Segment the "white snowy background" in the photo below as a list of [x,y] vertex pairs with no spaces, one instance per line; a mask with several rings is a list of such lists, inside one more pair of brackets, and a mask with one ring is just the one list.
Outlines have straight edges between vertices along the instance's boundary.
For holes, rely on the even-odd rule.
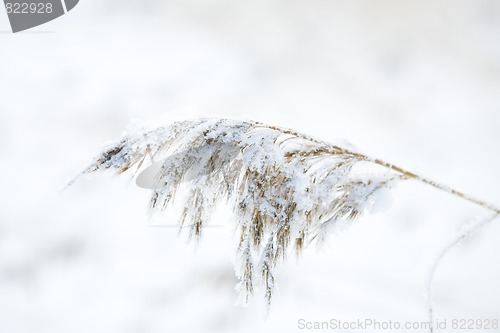
[[[235,306],[234,241],[230,215],[221,214],[217,222],[228,227],[208,229],[197,250],[172,228],[148,226],[147,214],[148,192],[124,178],[100,176],[84,179],[62,193],[61,189],[99,150],[102,143],[118,138],[132,119],[171,121],[205,115],[255,120],[290,127],[328,141],[347,140],[363,152],[384,159],[500,206],[500,1],[486,1],[282,1],[176,0],[109,1],[83,0],[70,13],[54,21],[23,33],[11,34],[5,10],[0,11],[0,333],[247,332],[299,332],[297,320],[315,321],[373,319],[381,321],[427,321],[426,279],[434,257],[463,224],[486,211],[431,187],[409,181],[393,190],[393,203],[386,212],[365,216],[321,251],[311,248],[298,262],[292,258],[283,266],[279,279],[279,293],[267,318],[261,294],[254,297],[248,307]],[[435,291],[436,315],[440,320],[465,319],[500,319],[500,219],[451,252],[436,271]]]

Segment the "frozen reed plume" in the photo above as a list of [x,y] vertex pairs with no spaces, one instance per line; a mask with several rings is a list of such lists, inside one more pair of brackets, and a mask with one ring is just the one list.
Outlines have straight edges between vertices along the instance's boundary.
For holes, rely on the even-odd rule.
[[[183,182],[189,182],[189,195],[180,198],[185,201],[179,227],[188,228],[190,237],[199,239],[217,203],[223,200],[230,204],[235,214],[235,222],[239,235],[237,274],[240,281],[237,288],[243,301],[247,301],[257,285],[264,288],[266,300],[269,304],[273,294],[277,269],[280,263],[293,250],[297,253],[312,242],[321,243],[330,234],[347,225],[363,213],[370,210],[376,201],[377,195],[397,182],[408,179],[415,179],[485,207],[498,213],[500,209],[380,160],[334,145],[329,144],[292,130],[263,124],[258,122],[220,119],[203,119],[178,122],[166,127],[129,130],[116,142],[111,144],[82,174],[109,169],[119,174],[131,169],[139,170],[145,161],[154,161],[149,173],[152,177],[151,211],[161,211],[171,204]],[[381,172],[369,175],[357,173],[354,169],[361,164],[379,165]]]

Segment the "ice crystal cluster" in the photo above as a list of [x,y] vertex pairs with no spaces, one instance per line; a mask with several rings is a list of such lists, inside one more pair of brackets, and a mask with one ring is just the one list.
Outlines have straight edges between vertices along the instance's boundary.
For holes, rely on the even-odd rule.
[[218,202],[227,201],[234,210],[234,217],[239,239],[236,273],[240,281],[236,288],[245,303],[255,287],[263,287],[267,302],[271,302],[278,265],[292,252],[299,252],[312,242],[322,242],[329,233],[347,224],[373,205],[376,193],[390,185],[402,176],[387,172],[376,175],[362,175],[353,171],[354,167],[361,162],[372,162],[365,156],[293,131],[256,122],[221,119],[202,119],[190,121],[177,122],[165,127],[129,130],[118,140],[102,152],[84,173],[110,169],[122,173],[130,169],[139,170],[146,163],[153,161],[152,192],[150,206],[153,211],[160,211],[168,207],[179,192],[182,183],[189,182],[189,195],[180,197],[185,203],[178,226],[189,229],[189,236],[199,239]]

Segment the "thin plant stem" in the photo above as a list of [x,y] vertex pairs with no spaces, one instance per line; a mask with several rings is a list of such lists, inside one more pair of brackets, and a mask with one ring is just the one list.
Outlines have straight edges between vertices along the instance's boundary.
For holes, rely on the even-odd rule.
[[433,292],[433,283],[435,275],[436,270],[441,261],[446,254],[451,250],[460,244],[461,242],[470,237],[499,216],[500,216],[500,213],[495,214],[481,219],[472,225],[466,228],[456,237],[451,240],[441,251],[434,262],[431,268],[428,279],[428,285],[427,294],[429,305],[429,314],[430,332],[432,333],[435,331],[434,324],[434,309],[432,296]]

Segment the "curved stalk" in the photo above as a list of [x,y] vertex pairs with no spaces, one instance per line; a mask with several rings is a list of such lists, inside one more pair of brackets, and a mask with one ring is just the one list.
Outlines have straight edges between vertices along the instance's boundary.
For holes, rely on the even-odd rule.
[[476,223],[466,228],[456,237],[451,240],[441,251],[434,262],[432,266],[429,274],[428,281],[427,293],[429,305],[429,314],[430,332],[432,333],[435,331],[434,322],[434,309],[432,297],[433,293],[433,282],[436,270],[439,264],[445,255],[451,250],[457,246],[463,241],[468,238],[495,219],[500,216],[497,212],[496,214],[480,220],[476,221]]
[[324,147],[319,149],[315,149],[312,151],[304,153],[307,154],[327,153],[334,154],[345,154],[353,156],[359,159],[379,165],[397,172],[409,179],[413,179],[432,186],[437,189],[444,191],[490,210],[500,215],[500,208],[486,202],[473,197],[442,184],[438,183],[434,181],[411,172],[387,162],[377,159],[333,145],[323,142],[312,137],[295,131],[290,129],[284,128],[277,126],[271,126],[256,122],[259,125],[273,130],[277,130],[287,134],[295,136],[324,145]]

